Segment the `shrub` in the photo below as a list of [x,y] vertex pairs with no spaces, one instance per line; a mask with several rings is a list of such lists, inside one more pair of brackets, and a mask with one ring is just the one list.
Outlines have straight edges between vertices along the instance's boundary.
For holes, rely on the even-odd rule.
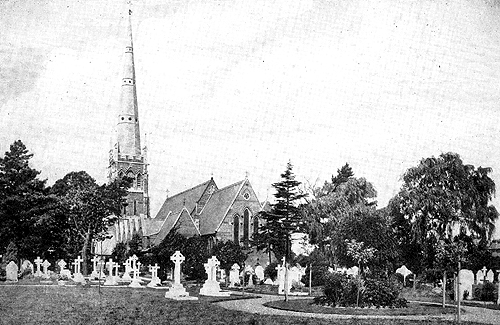
[[265,267],[264,272],[264,276],[267,278],[269,278],[274,281],[275,280],[276,280],[277,275],[277,271],[276,269],[278,265],[278,262],[272,262]]
[[[312,269],[312,278],[311,285],[314,286],[321,286],[326,284],[327,279],[332,273],[329,272],[329,267],[326,265],[317,265],[313,264]],[[303,276],[301,280],[307,287],[309,284],[309,274],[310,266],[308,265],[305,272],[306,272],[304,276]]]
[[483,285],[480,289],[479,295],[478,295],[481,301],[496,301],[495,293],[496,289],[494,284],[490,282],[487,282],[483,284]]
[[407,307],[407,300],[398,297],[400,290],[397,283],[389,279],[375,277],[367,278],[363,281],[359,278],[353,278],[344,274],[336,273],[327,276],[323,296],[315,299],[316,303],[335,306],[350,307],[357,306],[359,293],[359,306],[364,307],[378,307],[400,308]]

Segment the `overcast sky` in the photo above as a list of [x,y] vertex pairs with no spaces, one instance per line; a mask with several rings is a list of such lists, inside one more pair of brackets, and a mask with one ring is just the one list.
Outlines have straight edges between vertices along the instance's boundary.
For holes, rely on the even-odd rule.
[[[246,171],[260,199],[264,200],[290,159],[299,181],[321,184],[348,161],[357,176],[367,178],[377,189],[380,208],[400,190],[402,173],[424,157],[437,156],[443,152],[458,152],[466,164],[493,167],[492,178],[500,185],[500,6],[498,1],[383,1],[269,0],[179,1],[133,1],[134,48],[142,139],[149,149],[152,214],[156,214],[168,191],[171,195],[214,177],[219,187],[244,179]],[[104,182],[120,91],[122,59],[126,40],[127,6],[124,1],[8,1],[0,2],[0,151],[5,152],[13,141],[20,138],[34,154],[33,164],[51,184],[71,171],[86,170],[100,183]],[[497,197],[493,203],[500,209]]]

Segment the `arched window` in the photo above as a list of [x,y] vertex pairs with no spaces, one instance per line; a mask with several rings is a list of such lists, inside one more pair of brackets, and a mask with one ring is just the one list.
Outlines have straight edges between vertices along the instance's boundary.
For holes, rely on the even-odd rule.
[[137,187],[138,189],[142,189],[143,179],[143,178],[141,174],[138,174],[137,177],[137,182],[136,180]]
[[133,202],[133,207],[134,215],[137,215],[137,202],[135,199]]
[[250,211],[247,209],[244,210],[243,219],[243,242],[245,246],[248,246],[249,242],[250,220]]
[[259,225],[259,219],[256,217],[255,216],[253,223],[253,233],[254,235],[258,233]]
[[239,219],[240,219],[238,215],[236,213],[233,218],[233,240],[235,244],[239,244]]

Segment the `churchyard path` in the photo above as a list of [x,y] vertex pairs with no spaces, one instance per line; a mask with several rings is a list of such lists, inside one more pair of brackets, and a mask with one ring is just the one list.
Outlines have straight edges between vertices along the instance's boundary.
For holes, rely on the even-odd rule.
[[[364,319],[374,318],[383,319],[396,319],[418,320],[433,319],[454,320],[455,314],[450,314],[439,316],[413,315],[415,316],[393,316],[383,315],[379,316],[367,315],[358,315],[354,316],[350,315],[326,314],[306,313],[282,310],[267,307],[263,305],[266,302],[285,299],[281,296],[259,294],[260,298],[240,300],[234,300],[219,302],[217,304],[227,309],[243,311],[251,313],[273,315],[294,316],[320,318],[325,319],[349,319],[353,318]],[[468,321],[486,324],[494,324],[496,325],[500,323],[500,311],[477,307],[463,306],[462,321]],[[306,297],[295,297],[291,296],[290,299],[303,299]]]

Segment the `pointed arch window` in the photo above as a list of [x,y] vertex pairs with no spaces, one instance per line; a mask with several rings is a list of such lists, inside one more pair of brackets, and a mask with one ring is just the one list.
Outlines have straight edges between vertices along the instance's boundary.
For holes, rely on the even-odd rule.
[[239,244],[239,224],[240,220],[239,215],[235,214],[233,218],[233,240],[235,244]]
[[249,242],[250,224],[250,212],[248,208],[247,207],[244,211],[243,218],[243,242],[245,246],[248,246]]
[[143,185],[143,176],[139,173],[137,176],[136,182],[137,186],[136,185],[137,189],[142,189]]
[[133,207],[134,215],[137,215],[137,202],[135,199],[133,202]]
[[255,217],[253,223],[253,233],[254,235],[258,233],[259,225],[259,221],[258,217]]

